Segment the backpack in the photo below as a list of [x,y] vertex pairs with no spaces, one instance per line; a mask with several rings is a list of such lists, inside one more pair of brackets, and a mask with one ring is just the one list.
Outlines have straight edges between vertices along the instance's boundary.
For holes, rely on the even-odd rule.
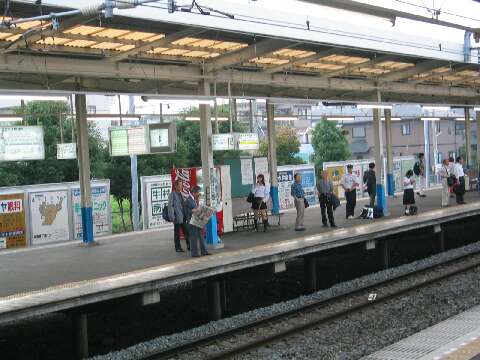
[[418,176],[419,174],[420,176],[420,166],[419,162],[416,162],[414,165],[413,170],[414,174]]
[[165,204],[162,210],[162,217],[165,221],[170,222],[171,222],[169,215],[168,206],[168,204]]

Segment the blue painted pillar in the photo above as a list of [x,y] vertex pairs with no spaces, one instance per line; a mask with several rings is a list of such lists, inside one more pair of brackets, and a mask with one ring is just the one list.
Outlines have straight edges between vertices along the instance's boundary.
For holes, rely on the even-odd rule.
[[270,194],[272,201],[272,208],[271,210],[272,214],[279,214],[279,209],[280,211],[279,205],[279,201],[278,186],[274,186],[272,185],[270,189]]
[[212,246],[215,247],[219,242],[219,240],[217,230],[217,222],[216,213],[214,213],[214,214],[211,219],[210,219],[206,225],[206,240],[207,244]]
[[86,96],[83,94],[75,94],[76,121],[78,162],[79,172],[79,178],[81,198],[81,209],[82,223],[83,243],[87,245],[94,245],[93,219],[91,195],[90,170],[90,165],[88,141],[88,131],[86,115]]

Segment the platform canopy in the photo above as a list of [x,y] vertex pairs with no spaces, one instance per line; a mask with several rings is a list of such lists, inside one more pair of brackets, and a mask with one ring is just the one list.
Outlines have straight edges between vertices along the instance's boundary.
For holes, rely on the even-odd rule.
[[[195,20],[188,20],[185,14],[169,14],[166,9],[143,8],[118,11],[109,20],[99,15],[79,15],[62,18],[57,28],[51,21],[30,21],[13,26],[0,28],[0,89],[12,91],[17,90],[79,91],[146,94],[169,94],[190,95],[198,93],[198,84],[202,79],[216,84],[217,95],[226,96],[229,83],[232,95],[249,97],[262,96],[361,101],[377,101],[377,89],[382,93],[382,101],[399,102],[465,104],[477,104],[480,100],[480,64],[463,61],[462,44],[438,44],[422,39],[424,47],[416,45],[416,51],[409,51],[409,38],[386,46],[381,33],[363,40],[304,29],[286,29],[274,24],[263,24],[256,28],[239,19],[188,14]],[[39,7],[32,1],[12,1],[8,20],[39,15]],[[43,0],[42,10],[44,14],[70,10],[58,4],[74,4],[72,0],[61,1]],[[145,16],[150,12],[156,12],[160,16]],[[281,30],[272,31],[274,25]]]

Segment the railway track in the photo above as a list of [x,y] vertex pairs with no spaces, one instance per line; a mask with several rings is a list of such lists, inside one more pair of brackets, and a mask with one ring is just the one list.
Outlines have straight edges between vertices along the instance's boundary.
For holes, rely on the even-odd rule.
[[158,350],[137,359],[140,360],[181,359],[203,359],[207,360],[222,359],[228,359],[266,346],[270,344],[302,332],[345,317],[349,315],[384,302],[400,297],[406,294],[455,276],[467,272],[480,266],[480,251],[459,257],[416,271],[401,275],[366,286],[354,290],[331,298],[310,303],[304,306],[257,320],[252,322],[204,336],[178,346]]

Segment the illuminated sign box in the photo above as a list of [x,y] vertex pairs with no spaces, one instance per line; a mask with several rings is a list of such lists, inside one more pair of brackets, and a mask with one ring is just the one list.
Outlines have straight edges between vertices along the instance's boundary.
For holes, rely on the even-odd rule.
[[44,134],[42,126],[11,126],[7,127],[0,127],[0,161],[16,161],[39,160],[43,160],[45,157],[44,138]]
[[236,133],[235,136],[238,151],[239,150],[258,150],[259,148],[259,138],[257,133]]
[[149,153],[168,153],[176,151],[176,128],[175,123],[160,123],[155,124],[149,124]]

